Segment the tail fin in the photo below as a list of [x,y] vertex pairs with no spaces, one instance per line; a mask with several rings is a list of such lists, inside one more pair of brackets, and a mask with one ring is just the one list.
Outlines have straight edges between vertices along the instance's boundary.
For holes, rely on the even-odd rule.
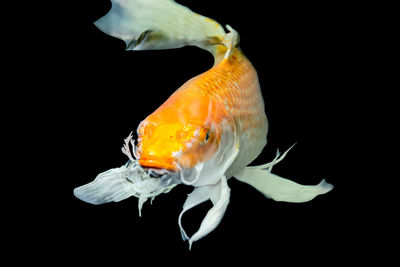
[[171,0],[111,0],[112,7],[108,14],[95,22],[96,26],[105,33],[123,40],[127,46],[127,50],[147,50],[177,48],[187,45],[193,45],[208,50],[211,44],[223,44],[225,32],[222,26],[212,19],[196,14],[189,9]]

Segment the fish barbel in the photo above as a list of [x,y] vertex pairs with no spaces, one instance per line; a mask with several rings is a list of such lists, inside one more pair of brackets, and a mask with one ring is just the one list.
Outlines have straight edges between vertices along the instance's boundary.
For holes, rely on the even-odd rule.
[[[228,33],[214,20],[197,14],[171,0],[112,0],[112,7],[108,14],[95,23],[98,28],[104,32],[125,41],[128,50],[143,50],[176,48],[192,44],[208,51],[214,56],[214,66],[207,71],[189,80],[177,90],[156,110],[141,122],[137,130],[137,145],[130,133],[121,151],[129,157],[129,161],[123,167],[111,169],[98,175],[95,180],[74,190],[75,197],[95,205],[113,201],[117,202],[132,196],[137,196],[140,216],[143,203],[149,198],[154,199],[157,195],[168,192],[178,184],[182,184],[195,187],[183,206],[178,222],[183,240],[189,240],[190,245],[215,229],[220,222],[229,203],[230,191],[227,181],[232,177],[252,186],[269,198],[279,201],[294,202],[305,202],[329,191],[334,187],[323,180],[317,185],[313,186],[299,184],[271,173],[272,167],[284,158],[290,149],[283,154],[278,154],[271,162],[258,166],[247,166],[259,156],[267,142],[268,123],[256,70],[239,47],[239,34],[227,24]],[[189,238],[181,224],[182,215],[188,210],[209,199],[214,204],[203,220],[198,231]]]

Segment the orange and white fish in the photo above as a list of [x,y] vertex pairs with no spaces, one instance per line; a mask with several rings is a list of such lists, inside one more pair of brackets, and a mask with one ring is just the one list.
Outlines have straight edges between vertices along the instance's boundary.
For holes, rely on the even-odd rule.
[[[272,166],[284,158],[287,152],[266,164],[258,166],[248,166],[261,152],[267,142],[268,123],[256,70],[238,47],[239,34],[227,24],[228,33],[214,20],[197,14],[171,0],[112,0],[112,8],[108,13],[94,24],[104,32],[125,41],[129,50],[167,49],[193,45],[209,51],[214,56],[215,62],[211,69],[189,80],[168,98],[162,105],[139,124],[137,146],[133,140],[132,133],[126,140],[122,150],[130,159],[123,167],[111,169],[98,175],[95,180],[74,190],[75,196],[84,201],[95,204],[118,201],[134,196],[139,198],[139,215],[143,204],[148,199],[169,191],[178,184],[194,186],[193,192],[189,194],[179,218],[179,226],[184,240],[189,240],[190,245],[215,229],[220,222],[229,203],[230,193],[227,181],[233,177],[252,186],[268,197],[277,201],[296,202],[306,202],[321,194],[328,192],[334,187],[323,180],[316,186],[304,186],[278,176],[271,173]],[[181,224],[182,215],[188,210],[207,200],[211,200],[213,205],[203,220],[199,229],[194,235],[188,237]]]

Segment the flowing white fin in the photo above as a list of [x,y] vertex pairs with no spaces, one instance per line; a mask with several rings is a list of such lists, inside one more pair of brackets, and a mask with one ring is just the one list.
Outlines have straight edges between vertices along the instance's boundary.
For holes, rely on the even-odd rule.
[[74,196],[86,202],[97,205],[109,202],[117,202],[125,199],[135,194],[135,192],[132,188],[131,183],[126,180],[127,170],[125,166],[118,168],[114,168],[99,174],[94,181],[74,189]]
[[180,228],[181,234],[184,241],[188,240],[189,238],[184,230],[182,226],[181,220],[184,213],[188,210],[210,199],[210,197],[208,191],[208,186],[203,186],[199,187],[196,187],[188,196],[183,206],[183,209],[180,214],[178,220],[178,224]]
[[[180,228],[183,240],[189,240],[189,249],[191,249],[192,244],[196,241],[207,235],[217,227],[221,221],[229,203],[230,194],[230,190],[227,184],[226,176],[224,176],[214,185],[208,185],[195,188],[193,192],[189,194],[182,211],[179,217],[178,223]],[[210,199],[214,205],[207,213],[202,222],[198,231],[189,238],[183,228],[181,224],[181,219],[183,214],[188,210]]]
[[215,21],[211,19],[197,14],[193,12],[188,8],[176,3],[172,0],[111,0],[112,7],[108,14],[95,22],[96,26],[105,33],[123,40],[127,46],[127,50],[144,50],[161,49],[178,48],[187,45],[192,45],[207,49],[208,45],[221,42],[225,34],[223,27]]
[[284,159],[289,151],[297,144],[295,143],[281,155],[278,148],[276,156],[271,162],[265,164],[254,166],[249,166],[246,168],[253,169],[266,169],[270,172],[272,171],[272,167]]
[[232,53],[234,48],[239,44],[239,36],[238,32],[233,29],[230,25],[226,25],[227,28],[230,32],[225,35],[223,40],[222,42],[223,44],[227,49],[224,56],[225,59],[229,58]]
[[282,201],[296,203],[306,202],[311,200],[320,194],[324,194],[333,189],[333,185],[326,183],[324,179],[316,186],[306,185],[302,185],[276,175],[271,173],[266,170],[261,170],[245,168],[242,172],[235,175],[235,178],[252,186],[269,198],[271,198],[276,201]]
[[[179,178],[175,175],[168,173],[159,178],[153,178],[134,160],[119,168],[114,168],[99,174],[92,182],[74,189],[74,195],[78,198],[86,202],[97,205],[109,202],[118,202],[132,196],[139,198],[138,204],[139,216],[141,216],[141,210],[143,205],[149,197],[152,200],[161,193],[167,193],[180,182]],[[126,143],[128,143],[130,139],[126,139]]]
[[[189,240],[189,251],[192,247],[192,243],[202,238],[207,235],[216,228],[221,221],[229,204],[230,190],[227,183],[225,176],[224,176],[214,185],[208,185],[197,187],[188,196],[184,205],[183,204],[183,209],[179,217],[178,222],[181,232],[183,240]],[[190,209],[210,199],[214,206],[209,210],[201,223],[199,230],[189,238],[182,226],[181,220],[184,213]]]
[[193,243],[194,242],[200,239],[208,234],[212,231],[218,226],[222,219],[229,203],[230,197],[230,189],[227,184],[226,176],[223,176],[221,180],[215,185],[210,187],[209,194],[214,206],[208,211],[200,226],[199,230],[189,239],[189,251]]
[[269,163],[257,166],[246,167],[240,172],[234,175],[235,178],[252,186],[266,196],[266,197],[274,199],[276,201],[281,201],[297,203],[310,201],[317,196],[328,192],[333,189],[333,185],[326,183],[324,178],[319,184],[314,186],[308,185],[302,185],[281,177],[270,172],[272,169],[273,165],[281,161],[285,157],[288,152],[294,145],[283,154],[283,155],[279,157],[279,151],[273,161]]

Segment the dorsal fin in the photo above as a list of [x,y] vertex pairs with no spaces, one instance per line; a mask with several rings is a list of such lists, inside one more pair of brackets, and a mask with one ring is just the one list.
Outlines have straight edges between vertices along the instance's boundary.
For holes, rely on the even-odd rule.
[[229,33],[225,34],[225,35],[222,42],[223,44],[227,49],[226,54],[225,52],[224,58],[229,58],[232,53],[233,49],[237,47],[239,43],[239,39],[240,40],[238,32],[233,29],[230,25],[226,25],[226,27],[229,31]]

